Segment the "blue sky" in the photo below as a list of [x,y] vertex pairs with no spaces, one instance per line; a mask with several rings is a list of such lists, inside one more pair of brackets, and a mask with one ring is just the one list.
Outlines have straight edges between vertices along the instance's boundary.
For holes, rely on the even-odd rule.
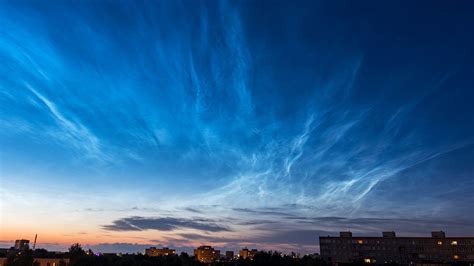
[[6,246],[15,238],[39,233],[45,247],[61,249],[76,240],[101,250],[137,251],[148,245],[167,245],[185,249],[201,243],[228,249],[243,246],[310,252],[317,251],[317,237],[345,230],[367,234],[390,230],[413,235],[444,229],[449,234],[474,234],[472,209],[474,182],[474,104],[473,32],[472,3],[465,1],[376,2],[331,1],[113,1],[67,2],[51,1],[1,1],[0,6],[0,81],[1,213],[2,242]]

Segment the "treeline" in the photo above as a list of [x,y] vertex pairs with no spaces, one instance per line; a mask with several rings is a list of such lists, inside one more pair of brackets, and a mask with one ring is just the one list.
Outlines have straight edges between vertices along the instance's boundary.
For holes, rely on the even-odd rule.
[[11,249],[5,253],[0,254],[0,258],[6,256],[6,260],[4,266],[40,266],[38,262],[34,260],[37,258],[59,258],[59,265],[55,266],[67,266],[66,260],[56,254],[47,251],[43,249],[32,250],[26,247],[19,250]]
[[[78,244],[74,244],[68,249],[70,250],[61,257],[69,259],[69,266],[200,266],[205,265],[195,260],[194,256],[189,256],[186,252],[179,255],[152,257],[140,254],[128,254],[122,255],[110,254],[96,255],[90,250],[86,251]],[[297,258],[293,256],[285,255],[275,252],[262,252],[255,255],[253,260],[236,259],[234,260],[216,262],[211,265],[220,266],[327,266],[318,258],[307,256]],[[55,254],[42,250],[39,252],[27,248],[20,251],[8,253],[7,260],[5,266],[35,266],[34,262],[34,258],[44,257],[57,258]],[[60,260],[59,266],[66,266],[66,260]]]
[[[153,266],[198,266],[207,265],[196,261],[194,257],[190,256],[186,253],[182,253],[179,255],[174,255],[155,257],[151,257],[144,255],[127,255],[119,256],[113,255],[91,256],[82,257],[77,260],[71,261],[70,266]],[[248,260],[240,259],[229,261],[216,262],[211,265],[220,266],[230,265],[235,266],[318,266],[322,265],[319,260],[306,256],[302,258],[292,258],[288,256],[282,256],[278,254],[274,254],[267,252],[261,252],[255,256],[253,260]]]

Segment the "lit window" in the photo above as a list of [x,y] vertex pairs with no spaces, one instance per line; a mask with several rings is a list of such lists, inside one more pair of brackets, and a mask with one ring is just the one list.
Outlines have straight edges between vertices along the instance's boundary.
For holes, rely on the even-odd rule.
[[451,245],[457,245],[459,243],[457,241],[453,241],[452,240]]

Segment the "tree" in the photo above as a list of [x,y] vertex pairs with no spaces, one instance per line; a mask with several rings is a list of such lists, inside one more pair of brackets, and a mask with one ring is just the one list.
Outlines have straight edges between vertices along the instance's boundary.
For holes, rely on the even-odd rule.
[[30,250],[27,246],[16,252],[10,252],[7,258],[7,260],[5,266],[29,266],[33,265],[34,258],[33,257],[33,252],[34,251]]
[[46,249],[38,248],[33,251],[34,258],[46,258],[50,256],[50,254]]
[[82,247],[79,243],[72,244],[68,251],[69,255],[69,258],[72,260],[83,256],[86,255],[86,254]]
[[70,264],[73,266],[77,264],[78,264],[79,261],[83,260],[86,255],[86,253],[83,249],[81,245],[78,243],[72,244],[68,251],[68,255],[70,259]]

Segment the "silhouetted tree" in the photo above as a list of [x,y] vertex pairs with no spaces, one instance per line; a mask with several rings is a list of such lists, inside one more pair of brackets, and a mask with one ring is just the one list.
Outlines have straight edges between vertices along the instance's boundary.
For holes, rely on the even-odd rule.
[[[206,265],[196,261],[195,257],[183,252],[179,255],[161,256],[155,257],[139,254],[127,254],[123,255],[107,254],[97,256],[89,249],[86,253],[80,244],[76,243],[71,246],[67,255],[70,260],[69,266],[202,266]],[[293,253],[289,255],[282,255],[281,253],[272,251],[261,251],[254,256],[253,260],[240,258],[235,260],[217,262],[212,265],[214,266],[327,266],[320,258],[311,256],[306,256],[299,258]],[[26,248],[26,249],[15,252],[10,252],[5,266],[40,266],[34,264],[33,256],[42,256],[50,257],[55,255],[44,250],[39,249],[34,252]],[[66,266],[65,260],[61,260],[58,266]]]
[[72,244],[68,251],[69,258],[72,260],[76,258],[82,257],[82,256],[86,255],[86,254],[82,247],[79,243]]
[[33,251],[33,256],[36,258],[46,258],[50,256],[50,251],[49,253],[46,249],[38,248]]
[[96,264],[91,259],[86,256],[86,253],[82,247],[79,243],[72,244],[68,251],[68,256],[70,259],[70,265],[73,266],[93,266]]
[[5,266],[32,266],[33,264],[34,259],[33,255],[33,251],[28,248],[28,246],[27,246],[23,248],[22,249],[15,252],[11,252],[8,254]]

